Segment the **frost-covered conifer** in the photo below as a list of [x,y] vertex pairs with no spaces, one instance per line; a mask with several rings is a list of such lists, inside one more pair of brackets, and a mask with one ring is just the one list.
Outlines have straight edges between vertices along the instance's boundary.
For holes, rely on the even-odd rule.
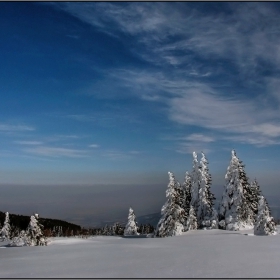
[[232,157],[225,176],[226,182],[225,187],[219,209],[219,213],[220,227],[229,230],[238,230],[244,228],[253,228],[254,220],[254,214],[252,208],[248,199],[248,188],[250,188],[246,174],[242,162],[238,158],[234,150],[232,152]]
[[167,201],[164,205],[161,210],[161,214],[162,216],[158,223],[155,233],[156,236],[161,237],[165,237],[169,236],[180,235],[184,231],[184,227],[186,216],[185,210],[181,207],[182,203],[182,199],[180,195],[182,189],[179,182],[174,177],[173,173],[168,172],[169,178],[169,183],[166,192]]
[[134,212],[132,208],[129,208],[128,221],[125,228],[124,233],[125,236],[132,235],[139,235],[139,233],[137,231],[137,226],[135,220],[136,217],[135,216]]
[[190,206],[189,213],[187,221],[186,230],[197,230],[198,224],[197,226],[197,221],[196,214],[194,210],[193,206]]
[[30,219],[30,222],[27,228],[26,232],[27,242],[27,246],[42,246],[47,245],[47,240],[44,236],[42,228],[44,227],[39,223],[38,219],[39,219],[38,213],[33,216],[33,214]]
[[191,175],[191,201],[190,205],[193,206],[196,215],[199,207],[199,193],[200,187],[201,175],[199,163],[197,159],[197,155],[196,152],[193,152],[193,169]]
[[5,214],[5,219],[4,224],[0,232],[0,237],[2,241],[8,240],[10,239],[11,229],[9,217],[9,213],[7,211]]
[[[200,186],[198,198],[199,200],[197,212],[197,216],[198,226],[200,228],[206,227],[207,228],[211,228],[213,218],[215,221],[216,219],[216,215],[214,207],[214,202],[215,198],[213,194],[210,190],[211,184],[212,178],[211,180],[211,175],[209,174],[208,163],[207,159],[205,157],[204,153],[202,153],[202,157],[200,163]],[[217,221],[213,222],[217,224]]]
[[270,210],[266,200],[263,196],[260,196],[258,206],[258,211],[257,220],[254,227],[254,234],[257,235],[276,235],[277,233],[275,222],[271,216]]
[[250,202],[252,210],[254,213],[254,220],[256,221],[258,213],[258,208],[259,198],[261,195],[261,191],[258,183],[256,179],[252,182],[251,182],[249,190],[250,190],[248,199]]
[[182,187],[182,195],[181,193],[182,202],[181,206],[185,211],[185,215],[186,215],[184,224],[185,228],[187,224],[187,220],[190,208],[191,198],[191,188],[192,180],[190,175],[187,170],[185,174],[185,179],[183,184]]

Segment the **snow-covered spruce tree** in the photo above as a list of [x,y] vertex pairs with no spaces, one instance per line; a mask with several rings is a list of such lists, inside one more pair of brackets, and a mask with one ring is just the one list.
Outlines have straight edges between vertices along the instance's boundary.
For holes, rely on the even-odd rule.
[[2,241],[5,241],[10,239],[11,229],[9,217],[9,213],[7,211],[5,214],[5,219],[4,224],[0,232],[0,237]]
[[182,203],[182,199],[180,195],[182,189],[179,182],[174,177],[173,173],[168,172],[169,178],[169,183],[166,192],[167,201],[163,206],[161,210],[161,218],[158,223],[157,227],[155,231],[155,236],[161,237],[165,237],[177,235],[181,235],[184,230],[185,221],[187,216],[184,209],[181,207]]
[[256,222],[257,217],[258,213],[258,207],[259,199],[261,195],[261,191],[258,183],[256,179],[250,184],[249,192],[250,196],[248,196],[248,200],[250,201],[251,208],[254,213],[254,221]]
[[190,175],[188,171],[186,171],[185,175],[185,179],[183,184],[181,188],[182,190],[180,195],[181,199],[181,204],[180,206],[184,209],[185,213],[185,221],[183,225],[184,225],[186,231],[187,221],[188,215],[190,210],[191,196],[191,188],[192,180]]
[[263,196],[260,196],[259,199],[257,220],[254,227],[254,234],[257,235],[275,235],[277,234],[276,225],[271,214],[270,209],[266,200]]
[[135,216],[134,212],[132,208],[129,208],[128,221],[125,228],[124,232],[124,236],[135,235],[139,235],[139,233],[137,231],[137,226],[135,220],[136,217]]
[[42,246],[47,245],[47,238],[44,236],[43,231],[43,227],[39,222],[39,218],[38,214],[33,215],[35,216],[32,215],[30,219],[30,222],[26,230],[27,244],[27,246]]
[[241,229],[248,228],[252,229],[254,224],[254,214],[248,198],[249,188],[250,188],[246,174],[242,162],[238,158],[234,150],[232,150],[232,157],[225,176],[226,183],[219,208],[219,224],[221,228],[229,230],[237,230]]
[[191,173],[191,201],[190,205],[193,206],[196,215],[199,207],[199,195],[201,175],[199,163],[197,159],[197,155],[196,152],[193,152],[193,169]]
[[201,228],[212,228],[212,226],[216,227],[217,223],[217,216],[216,212],[214,208],[214,202],[215,198],[213,194],[210,190],[212,179],[211,180],[211,175],[209,174],[208,163],[207,159],[205,157],[204,153],[202,151],[202,157],[200,163],[200,170],[199,168],[200,176],[200,187],[198,196],[199,204],[198,202],[197,214],[196,212],[197,216],[198,227]]
[[187,222],[186,227],[186,231],[191,230],[197,230],[197,221],[196,214],[193,207],[191,206],[190,206]]

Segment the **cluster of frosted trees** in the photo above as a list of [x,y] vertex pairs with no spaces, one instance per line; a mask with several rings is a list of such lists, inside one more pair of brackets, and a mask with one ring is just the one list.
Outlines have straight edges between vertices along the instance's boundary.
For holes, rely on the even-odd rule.
[[231,160],[226,172],[225,178],[226,182],[221,202],[219,206],[219,224],[222,229],[233,230],[246,229],[250,229],[254,228],[254,233],[257,235],[276,235],[276,226],[271,214],[267,201],[261,193],[260,188],[256,180],[250,183],[248,181],[243,164],[236,155],[235,151],[232,151]]
[[207,160],[203,152],[200,163],[197,158],[197,154],[193,151],[193,169],[191,173],[187,171],[185,175],[185,179],[183,184],[180,184],[175,178],[174,174],[168,171],[169,177],[169,183],[166,192],[167,201],[163,206],[161,212],[162,216],[158,223],[155,233],[155,236],[162,237],[177,235],[189,230],[218,228],[218,216],[216,211],[214,208],[214,202],[215,198],[211,190],[211,176],[209,172]]
[[39,222],[39,215],[37,214],[31,216],[29,224],[26,230],[22,230],[18,235],[12,238],[11,237],[11,230],[9,217],[9,213],[7,211],[5,214],[5,219],[4,224],[1,230],[0,231],[0,241],[10,241],[9,246],[42,246],[47,245],[48,242],[43,233],[43,227]]
[[[211,176],[209,172],[207,160],[203,152],[199,163],[197,158],[197,154],[193,151],[193,168],[191,173],[186,172],[184,184],[180,184],[175,178],[173,173],[168,172],[169,178],[169,183],[166,192],[167,201],[163,206],[161,210],[161,217],[153,236],[164,237],[178,235],[190,230],[205,229],[220,229],[231,230],[254,229],[254,235],[272,235],[276,234],[276,226],[271,214],[268,204],[261,192],[257,181],[249,183],[242,163],[236,155],[235,151],[231,152],[231,160],[225,176],[226,181],[221,201],[217,212],[214,208],[214,202],[215,198],[211,190]],[[125,229],[125,235],[138,235],[133,211],[130,207],[129,211],[128,222]]]

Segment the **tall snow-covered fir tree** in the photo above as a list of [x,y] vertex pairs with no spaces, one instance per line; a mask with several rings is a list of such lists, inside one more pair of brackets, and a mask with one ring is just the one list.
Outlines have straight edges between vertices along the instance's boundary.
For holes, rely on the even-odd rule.
[[220,222],[219,224],[223,229],[232,230],[238,230],[244,228],[252,229],[254,224],[254,214],[248,198],[248,189],[250,188],[246,174],[242,162],[238,158],[234,150],[232,150],[232,157],[225,176],[226,183],[219,208],[219,218]]
[[2,241],[8,240],[10,239],[11,229],[9,217],[9,213],[7,211],[5,214],[5,219],[4,224],[1,230],[0,231],[0,237]]
[[259,197],[258,209],[258,213],[256,221],[254,228],[254,234],[257,235],[275,235],[277,234],[276,225],[271,214],[270,209],[266,200],[263,196]]
[[[214,208],[214,202],[215,198],[213,194],[210,190],[212,179],[211,180],[211,175],[209,174],[208,163],[207,159],[205,157],[204,153],[202,151],[202,157],[200,163],[200,168],[199,170],[200,174],[199,178],[200,184],[198,195],[197,214],[196,212],[197,217],[198,227],[201,228],[210,228],[215,225],[217,224],[217,216],[216,212]],[[213,223],[211,222],[214,221]]]
[[182,203],[182,199],[180,195],[182,189],[179,182],[175,178],[172,172],[168,172],[169,178],[169,183],[166,192],[167,201],[163,206],[161,210],[161,218],[158,223],[155,233],[155,236],[162,237],[166,237],[170,236],[179,235],[184,231],[184,227],[186,219],[186,215],[185,210],[181,207]]
[[182,188],[181,197],[181,205],[180,205],[185,211],[185,216],[186,214],[185,221],[184,225],[186,229],[187,224],[187,220],[189,213],[190,209],[191,197],[191,188],[192,180],[190,175],[188,171],[186,171],[185,175],[185,179],[183,184],[181,188]]
[[193,152],[193,169],[191,173],[191,201],[190,205],[193,206],[195,213],[197,214],[199,206],[199,194],[201,179],[201,175],[199,163],[197,159],[197,155],[196,152]]
[[132,208],[129,208],[128,221],[124,230],[124,234],[125,236],[132,235],[139,235],[139,233],[137,231],[137,226],[135,220],[136,217],[135,216],[134,212]]

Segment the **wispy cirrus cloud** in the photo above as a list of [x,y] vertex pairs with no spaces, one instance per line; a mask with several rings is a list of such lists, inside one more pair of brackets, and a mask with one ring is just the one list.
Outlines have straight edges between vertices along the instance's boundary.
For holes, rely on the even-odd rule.
[[31,148],[27,148],[23,149],[24,152],[40,156],[53,157],[61,157],[76,158],[87,157],[89,156],[85,150],[71,149],[59,147],[39,146],[38,146]]
[[248,134],[244,135],[240,135],[226,136],[222,139],[239,143],[250,144],[259,147],[263,147],[273,145],[279,145],[280,143],[280,139],[275,139],[252,134]]
[[37,141],[13,141],[17,144],[24,145],[33,145],[31,146],[35,145],[39,145],[43,144],[43,142]]
[[214,142],[215,140],[214,138],[209,136],[197,133],[193,133],[195,134],[192,134],[188,136],[181,138],[188,141],[203,142]]
[[34,131],[35,129],[34,127],[26,125],[22,125],[6,124],[0,123],[0,132],[17,132],[30,131]]
[[185,136],[166,136],[161,138],[161,140],[167,141],[171,141],[176,143],[176,149],[175,147],[176,152],[183,154],[192,154],[193,151],[203,151],[206,153],[210,153],[213,149],[208,145],[216,141],[217,140],[213,137],[200,133],[192,133],[192,134]]
[[[278,8],[272,3],[222,3],[223,9],[213,12],[211,4],[189,3],[144,3],[87,3],[83,4],[69,2],[53,4],[58,8],[110,35],[117,36],[121,41],[123,35],[129,35],[136,47],[131,46],[130,51],[150,63],[152,67],[145,70],[134,69],[126,67],[122,69],[106,69],[107,85],[113,80],[114,87],[129,89],[126,94],[133,94],[146,101],[161,102],[165,104],[167,117],[178,124],[197,126],[201,128],[222,133],[221,139],[226,136],[237,141],[243,142],[246,137],[252,145],[266,145],[277,144],[280,136],[280,120],[278,110],[280,103],[278,88],[280,77],[279,73],[280,67],[280,24]],[[85,116],[71,116],[77,120],[82,120]],[[93,95],[98,91],[91,90]]]
[[[162,73],[154,73],[142,71],[130,70],[121,70],[114,75],[119,75],[119,79],[124,79],[127,87],[136,89],[133,93],[145,100],[149,100],[145,97],[149,95],[151,101],[164,102],[167,106],[167,113],[170,119],[178,123],[188,125],[193,125],[207,129],[226,133],[230,133],[251,136],[253,135],[260,140],[251,142],[251,144],[263,143],[265,145],[275,144],[279,142],[271,138],[280,137],[280,118],[277,107],[272,106],[270,102],[266,104],[262,103],[264,98],[271,99],[272,96],[261,93],[253,99],[244,95],[235,95],[227,96],[226,92],[227,88],[221,88],[217,87],[212,83],[206,83],[196,82],[178,77],[171,77]],[[237,136],[236,140],[242,138]]]
[[97,144],[90,144],[89,147],[92,148],[99,148],[101,146]]
[[[278,68],[280,59],[279,50],[280,40],[278,34],[280,29],[277,12],[272,3],[232,3],[222,4],[225,8],[223,12],[207,13],[201,7],[200,3],[103,3],[67,3],[55,3],[55,7],[59,8],[106,33],[116,36],[123,34],[131,34],[135,40],[147,48],[134,50],[142,57],[153,62],[164,63],[176,66],[183,64],[194,63],[193,56],[196,55],[202,58],[220,58],[227,59],[241,70],[243,74],[257,74],[259,60],[263,60]],[[256,22],[264,23],[257,26]]]

